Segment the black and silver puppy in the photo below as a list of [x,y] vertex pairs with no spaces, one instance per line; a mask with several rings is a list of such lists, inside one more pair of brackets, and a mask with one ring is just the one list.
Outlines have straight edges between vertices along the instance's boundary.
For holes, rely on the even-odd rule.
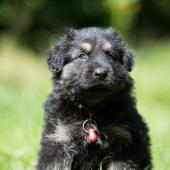
[[71,30],[66,34],[62,38],[57,45],[48,52],[47,60],[49,68],[52,72],[53,78],[53,90],[46,101],[45,108],[46,113],[44,130],[42,134],[41,145],[37,170],[64,170],[69,168],[73,170],[96,170],[100,169],[105,170],[151,170],[151,162],[149,140],[147,127],[137,110],[134,98],[132,95],[133,81],[129,74],[133,66],[134,61],[134,57],[132,53],[127,47],[116,31],[110,28],[104,29],[94,27],[75,30]]

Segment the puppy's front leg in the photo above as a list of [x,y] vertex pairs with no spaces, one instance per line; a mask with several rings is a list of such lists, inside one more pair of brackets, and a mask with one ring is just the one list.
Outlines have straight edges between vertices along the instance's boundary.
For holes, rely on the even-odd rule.
[[42,147],[41,148],[38,166],[37,170],[64,170],[69,167],[70,167],[73,159],[77,152],[77,146],[76,144],[72,142],[72,137],[74,136],[72,132],[72,128],[74,127],[65,124],[61,121],[59,120],[57,124],[52,131],[46,131],[49,129],[48,126],[46,128],[42,137],[41,143]]
[[43,143],[42,148],[40,152],[40,156],[38,165],[37,166],[37,170],[65,170],[70,168],[71,164],[76,153],[76,147],[73,145],[66,144],[62,143],[57,143],[53,141],[47,141],[43,140]]
[[107,169],[105,164],[105,167],[102,168],[104,168],[108,170],[139,170],[135,168],[132,168],[130,164],[123,162],[111,162],[111,163],[107,165]]

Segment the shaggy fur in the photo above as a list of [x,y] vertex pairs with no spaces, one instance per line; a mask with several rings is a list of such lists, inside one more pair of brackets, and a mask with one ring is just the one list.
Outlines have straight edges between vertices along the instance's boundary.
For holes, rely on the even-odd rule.
[[[129,74],[132,69],[134,61],[134,57],[132,53],[127,47],[116,31],[111,28],[103,29],[94,27],[75,30],[71,30],[62,37],[58,44],[48,52],[47,62],[53,77],[53,89],[46,102],[45,107],[45,123],[41,141],[41,148],[39,156],[39,160],[37,166],[37,170],[63,170],[69,168],[73,170],[97,170],[101,167],[104,170],[138,170],[151,169],[150,146],[149,144],[148,129],[142,118],[138,113],[134,98],[132,95],[133,81]],[[97,140],[93,142],[88,140],[88,130],[93,127],[97,136]],[[83,126],[83,123],[88,120]]]

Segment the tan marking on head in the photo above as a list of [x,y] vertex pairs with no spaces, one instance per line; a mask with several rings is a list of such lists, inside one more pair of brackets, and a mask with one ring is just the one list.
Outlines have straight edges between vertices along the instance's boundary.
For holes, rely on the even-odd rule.
[[81,45],[83,49],[86,53],[90,53],[92,50],[92,44],[89,43],[89,42],[85,42],[81,44]]
[[105,42],[103,45],[103,50],[106,52],[110,50],[112,46],[113,45],[109,42]]

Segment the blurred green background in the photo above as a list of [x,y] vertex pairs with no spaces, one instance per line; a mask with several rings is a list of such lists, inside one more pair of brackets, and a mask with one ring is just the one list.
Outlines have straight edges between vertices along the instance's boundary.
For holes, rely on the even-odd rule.
[[120,31],[122,35],[128,42],[130,47],[136,51],[136,64],[131,74],[136,82],[136,88],[134,92],[137,97],[138,105],[139,110],[148,124],[150,129],[154,170],[166,170],[170,169],[170,137],[169,133],[170,129],[170,57],[170,0],[164,0],[159,1],[151,0],[61,0],[63,1],[55,0],[0,0],[0,130],[0,170],[32,170],[37,160],[37,154],[39,147],[39,141],[43,123],[43,103],[51,89],[50,75],[45,62],[45,55],[46,49],[57,41],[58,37],[66,28],[73,27],[100,26],[104,27],[113,26]]

